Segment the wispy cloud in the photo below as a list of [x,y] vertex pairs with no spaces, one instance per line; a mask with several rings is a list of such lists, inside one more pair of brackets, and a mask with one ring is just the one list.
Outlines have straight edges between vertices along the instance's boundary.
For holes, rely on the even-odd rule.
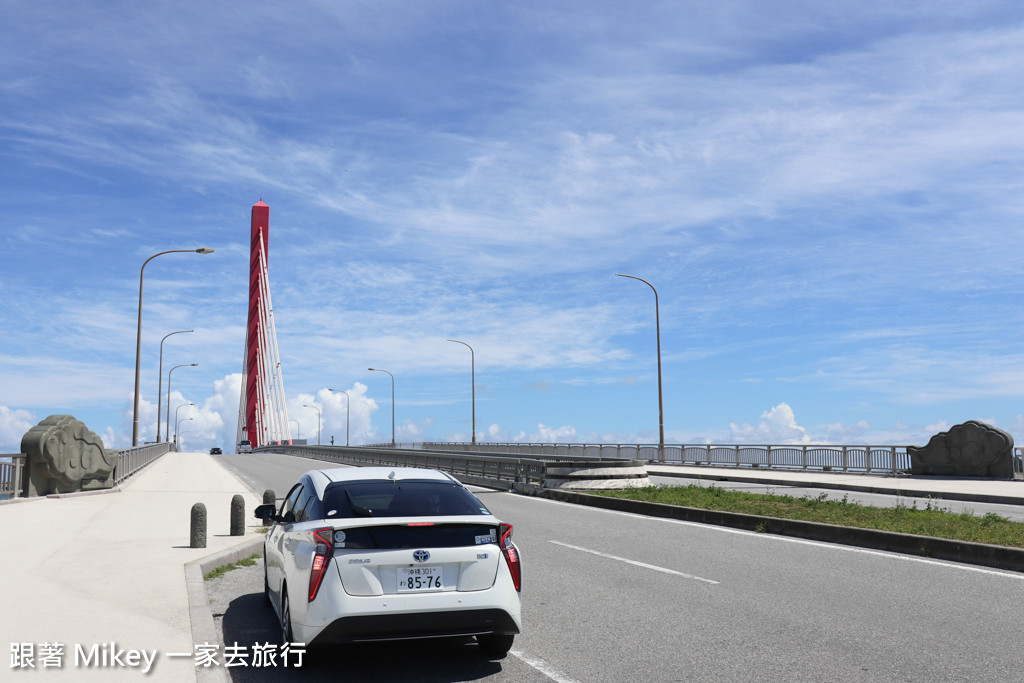
[[241,368],[248,277],[248,207],[262,196],[272,207],[270,273],[288,400],[319,400],[325,380],[368,391],[358,433],[381,438],[380,387],[362,369],[382,364],[400,372],[405,436],[469,433],[459,409],[466,357],[445,338],[470,340],[502,438],[649,438],[648,400],[654,388],[652,296],[611,276],[616,271],[647,277],[658,286],[669,428],[680,437],[779,434],[779,438],[896,435],[976,414],[1014,425],[1019,388],[1019,253],[1014,231],[1024,213],[1018,184],[1024,140],[1018,84],[1024,62],[1024,12],[1012,2],[942,3],[924,9],[889,3],[757,3],[737,1],[685,5],[409,3],[220,3],[208,6],[33,4],[11,7],[0,33],[0,138],[6,206],[0,316],[0,404],[19,415],[90,405],[113,435],[123,435],[123,406],[132,386],[138,268],[147,256],[167,248],[215,247],[215,255],[156,260],[147,273],[143,328],[143,397],[152,397],[159,340],[170,329],[197,329],[170,354],[201,365],[178,388],[209,413],[191,425],[204,438],[226,438],[234,418],[224,383]]

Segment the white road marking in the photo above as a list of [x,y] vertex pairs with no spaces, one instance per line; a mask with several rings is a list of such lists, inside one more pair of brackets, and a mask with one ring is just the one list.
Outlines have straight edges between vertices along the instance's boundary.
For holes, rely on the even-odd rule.
[[559,672],[546,662],[539,658],[529,656],[520,651],[513,649],[508,652],[528,665],[557,683],[580,683],[580,682]]
[[557,545],[606,558],[649,569],[672,575],[716,585],[720,584],[719,582],[670,569],[597,551],[553,540],[549,540],[549,542]]
[[[865,554],[900,561],[912,562],[1001,577],[1024,582],[1024,574],[980,567],[967,564],[934,560],[891,552],[880,551],[850,546],[749,531],[716,525],[643,515],[588,506],[592,510],[650,521],[676,524],[711,531],[744,535],[768,541],[778,541],[806,545],[833,550]],[[568,506],[581,507],[574,504],[537,497],[517,495],[517,498]]]

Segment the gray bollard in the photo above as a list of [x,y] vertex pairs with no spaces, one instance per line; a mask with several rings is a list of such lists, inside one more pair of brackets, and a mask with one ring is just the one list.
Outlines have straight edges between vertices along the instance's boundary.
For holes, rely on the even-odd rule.
[[205,548],[207,545],[207,511],[204,503],[197,503],[192,506],[191,513],[190,548]]
[[245,534],[245,519],[244,521],[245,505],[243,495],[237,494],[232,497],[230,512],[230,535],[235,536],[241,536]]
[[[276,505],[276,495],[274,491],[270,489],[266,489],[263,494],[263,504],[267,504]],[[268,518],[264,518],[262,521],[264,525],[271,525],[272,520]]]

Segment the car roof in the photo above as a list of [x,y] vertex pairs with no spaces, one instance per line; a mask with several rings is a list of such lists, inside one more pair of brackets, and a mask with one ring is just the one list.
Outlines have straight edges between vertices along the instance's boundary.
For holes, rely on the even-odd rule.
[[372,481],[376,480],[384,482],[393,480],[398,481],[408,480],[433,481],[448,483],[461,484],[449,475],[438,470],[407,467],[375,467],[359,467],[337,468],[309,471],[303,476],[309,476],[317,491],[318,495],[322,496],[327,486],[332,483],[350,481]]

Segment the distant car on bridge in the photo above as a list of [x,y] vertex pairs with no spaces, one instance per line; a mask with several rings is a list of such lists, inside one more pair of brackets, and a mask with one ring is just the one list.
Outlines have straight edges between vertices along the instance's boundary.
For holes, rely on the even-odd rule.
[[256,507],[255,517],[273,520],[264,542],[265,600],[277,613],[284,642],[301,642],[312,645],[452,636],[474,636],[485,655],[500,657],[507,653],[521,628],[521,559],[511,539],[513,527],[497,519],[462,483],[442,471],[413,468],[366,467],[316,470],[305,473],[291,489],[277,511],[272,503]]
[[252,449],[251,444],[249,440],[241,440],[238,444],[237,449],[237,453],[251,453]]
[[209,450],[211,455],[216,454],[222,454],[222,449],[219,447],[213,447]]

